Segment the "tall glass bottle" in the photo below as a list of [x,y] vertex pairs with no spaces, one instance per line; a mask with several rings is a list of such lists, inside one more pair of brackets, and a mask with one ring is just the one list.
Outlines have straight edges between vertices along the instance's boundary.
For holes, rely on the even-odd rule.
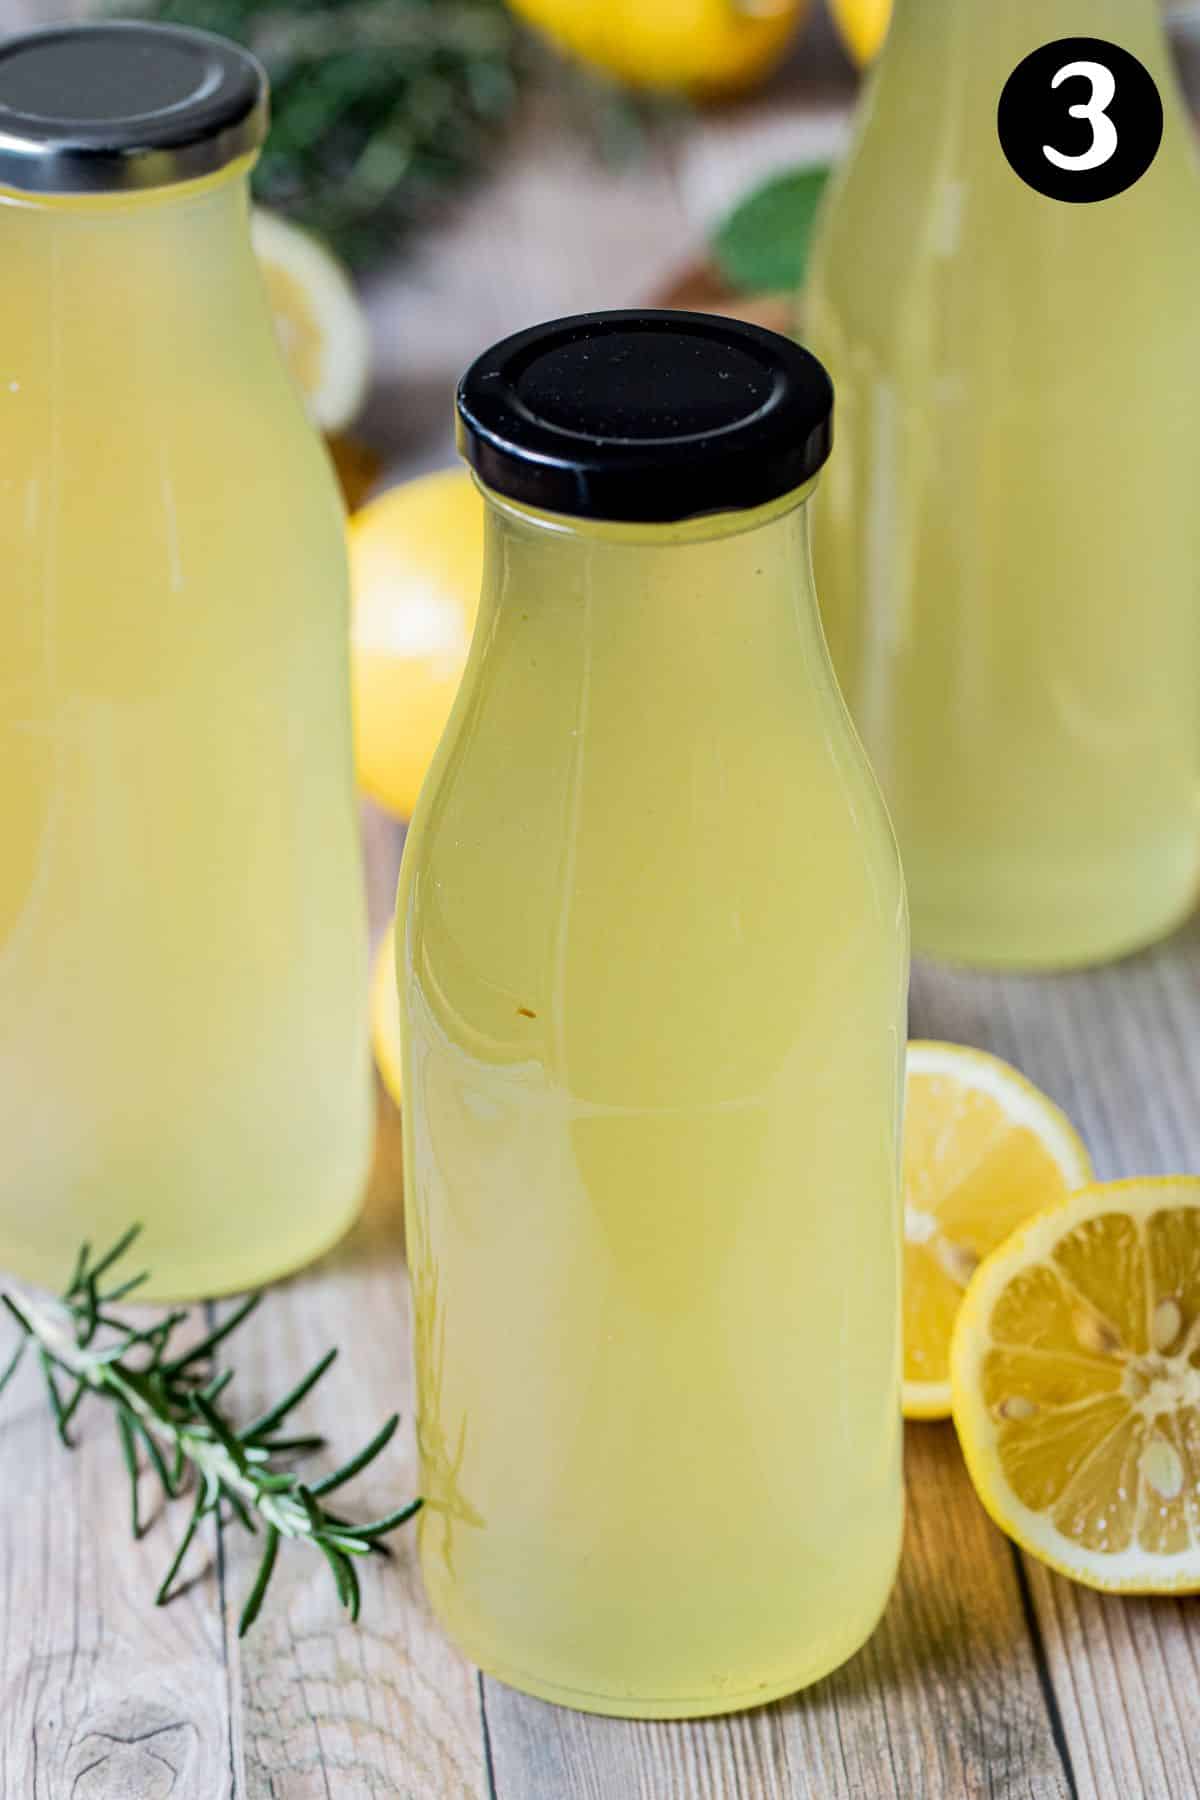
[[358,1201],[369,1145],[369,1076],[363,1008],[365,945],[349,745],[344,535],[334,481],[281,360],[248,233],[247,175],[265,125],[265,80],[252,58],[204,33],[128,24],[67,28],[7,42],[0,57],[0,925],[0,1265],[59,1286],[82,1237],[100,1245],[140,1219],[156,1294],[188,1295],[255,1284],[312,1256],[344,1228]]
[[405,1024],[406,1191],[415,1307],[425,1580],[441,1618],[472,1657],[518,1687],[586,1710],[662,1716],[712,1713],[766,1700],[821,1676],[861,1644],[882,1609],[896,1561],[901,1513],[897,1387],[897,1139],[908,951],[902,884],[890,827],[831,673],[809,577],[806,500],[828,444],[829,383],[808,353],[760,329],[685,313],[613,313],[534,327],[479,359],[460,386],[460,444],[488,500],[483,601],[463,686],[409,836],[398,899],[398,958]]
[[[827,633],[844,691],[888,798],[904,858],[917,948],[979,963],[1048,966],[1086,963],[1128,950],[1167,932],[1193,905],[1200,873],[1200,662],[1197,627],[1200,461],[1200,185],[1155,0],[900,0],[850,157],[828,204],[806,305],[806,337],[831,368],[839,393],[839,442],[816,510],[815,555]],[[1072,34],[1108,39],[1134,54],[1155,77],[1165,108],[1165,138],[1148,173],[1115,198],[1073,205],[1027,187],[1005,160],[997,134],[997,103],[1010,74],[1033,49]],[[1066,111],[1088,93],[1085,81],[1063,96],[1063,147],[1086,150],[1089,128]]]

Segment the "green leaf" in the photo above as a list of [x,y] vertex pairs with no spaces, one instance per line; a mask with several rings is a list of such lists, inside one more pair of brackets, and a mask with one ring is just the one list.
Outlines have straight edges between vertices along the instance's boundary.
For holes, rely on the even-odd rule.
[[308,1485],[311,1495],[318,1496],[330,1493],[346,1483],[364,1468],[368,1466],[390,1441],[399,1424],[399,1414],[393,1414],[363,1449],[325,1477]]
[[194,1363],[211,1355],[212,1351],[233,1332],[259,1305],[262,1294],[252,1293],[221,1322],[202,1339],[181,1355],[163,1365],[165,1374],[174,1377]]
[[263,1553],[253,1587],[244,1606],[238,1625],[238,1638],[244,1637],[257,1618],[274,1569],[279,1543],[279,1531],[271,1525],[268,1529]]
[[202,1490],[196,1494],[188,1524],[164,1577],[155,1596],[155,1604],[160,1606],[166,1604],[171,1597],[172,1586],[187,1550],[192,1541],[204,1511],[204,1495]]
[[796,292],[805,278],[817,212],[830,172],[828,165],[789,170],[776,175],[748,195],[718,226],[710,245],[723,277],[737,290],[750,293]]
[[283,1420],[318,1383],[336,1359],[338,1352],[334,1347],[274,1406],[242,1431],[240,1435],[246,1444],[250,1444],[272,1432]]
[[18,1340],[11,1358],[0,1373],[0,1393],[15,1374],[18,1367],[22,1360],[30,1341],[28,1337],[23,1337]]
[[122,1258],[140,1234],[143,1228],[139,1222],[129,1227],[104,1255],[86,1271],[91,1281],[95,1281],[118,1261]]
[[372,1540],[395,1529],[411,1520],[422,1509],[423,1501],[418,1498],[405,1506],[380,1518],[345,1528],[344,1535],[368,1540]]
[[138,1468],[133,1429],[128,1413],[119,1412],[117,1416],[118,1432],[130,1486],[130,1511],[131,1533],[136,1541],[142,1536],[138,1499]]

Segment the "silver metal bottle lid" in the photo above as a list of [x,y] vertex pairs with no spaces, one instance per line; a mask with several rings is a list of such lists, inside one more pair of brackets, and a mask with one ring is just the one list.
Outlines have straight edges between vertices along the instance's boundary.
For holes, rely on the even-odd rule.
[[132,21],[69,25],[0,40],[0,187],[36,194],[113,193],[165,186],[210,174],[258,148],[267,133],[268,83],[260,63],[244,49],[213,34],[182,27]]

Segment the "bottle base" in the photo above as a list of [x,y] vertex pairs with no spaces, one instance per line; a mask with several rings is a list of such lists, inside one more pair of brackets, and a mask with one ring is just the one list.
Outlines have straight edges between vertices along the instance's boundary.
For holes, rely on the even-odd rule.
[[916,897],[910,898],[914,955],[984,971],[1039,974],[1064,973],[1111,963],[1149,949],[1182,928],[1191,918],[1200,896],[1193,885],[1183,899],[1138,922],[1111,925],[1080,908],[1069,920],[1070,929],[1064,929],[1061,915],[1052,922],[1008,919],[992,923],[976,918],[969,922],[937,905],[922,905]]
[[[347,1203],[322,1219],[320,1228],[284,1238],[280,1236],[246,1246],[214,1243],[210,1261],[204,1254],[155,1254],[153,1239],[130,1246],[128,1270],[147,1266],[152,1277],[136,1294],[137,1304],[193,1303],[265,1287],[295,1273],[327,1254],[350,1231],[363,1207],[369,1169],[365,1162]],[[50,1254],[0,1240],[0,1270],[55,1294],[62,1290],[69,1276],[79,1242],[90,1236],[94,1248],[105,1248],[98,1233],[81,1217],[77,1235]]]
[[842,1634],[822,1644],[818,1653],[781,1675],[747,1687],[739,1684],[693,1695],[647,1696],[617,1691],[597,1691],[565,1685],[515,1667],[448,1621],[436,1595],[430,1594],[431,1604],[448,1636],[482,1672],[521,1693],[575,1711],[607,1717],[666,1721],[704,1718],[743,1711],[776,1702],[814,1685],[843,1665],[864,1646],[880,1622],[890,1597],[899,1560],[899,1552],[879,1604]]
[[349,1208],[319,1234],[291,1245],[282,1246],[235,1264],[227,1262],[215,1265],[208,1274],[202,1270],[194,1276],[182,1273],[174,1280],[169,1273],[164,1280],[153,1279],[137,1292],[137,1300],[158,1304],[192,1303],[266,1288],[301,1271],[331,1252],[353,1227],[362,1209],[364,1193],[360,1191]]

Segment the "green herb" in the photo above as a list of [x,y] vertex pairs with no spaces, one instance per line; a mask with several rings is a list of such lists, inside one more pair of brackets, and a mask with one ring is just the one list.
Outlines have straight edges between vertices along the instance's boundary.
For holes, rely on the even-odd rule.
[[501,0],[106,0],[114,10],[215,31],[247,46],[263,61],[272,83],[272,131],[253,178],[256,198],[325,236],[349,261],[361,265],[392,250],[407,231],[429,217],[446,195],[487,164],[514,106],[528,66],[527,40]]
[[740,202],[718,227],[710,245],[724,278],[737,290],[751,294],[797,292],[805,278],[818,209],[830,172],[826,166],[789,170],[770,179]]
[[370,1522],[356,1524],[327,1509],[322,1500],[373,1462],[394,1434],[399,1416],[389,1418],[368,1444],[331,1473],[307,1483],[285,1462],[322,1447],[322,1438],[285,1433],[287,1418],[327,1371],[338,1353],[332,1349],[278,1401],[246,1427],[235,1427],[220,1404],[234,1371],[213,1372],[213,1354],[258,1306],[260,1296],[250,1296],[197,1343],[178,1349],[177,1329],[189,1314],[173,1310],[152,1324],[137,1327],[113,1315],[110,1307],[146,1282],[145,1272],[105,1287],[101,1282],[128,1251],[141,1229],[133,1226],[112,1248],[94,1260],[87,1244],[80,1250],[69,1285],[59,1302],[41,1303],[0,1287],[0,1301],[21,1330],[14,1354],[0,1372],[1,1392],[28,1350],[36,1352],[60,1438],[71,1448],[70,1426],[83,1397],[94,1394],[112,1406],[130,1483],[131,1530],[136,1538],[142,1533],[138,1494],[139,1454],[144,1455],[170,1501],[189,1489],[192,1512],[156,1595],[156,1604],[168,1601],[183,1558],[203,1518],[224,1511],[251,1532],[265,1531],[262,1560],[239,1622],[242,1636],[258,1615],[273,1572],[281,1537],[310,1543],[323,1555],[331,1570],[341,1602],[356,1620],[361,1606],[357,1560],[384,1548],[380,1539],[415,1516],[422,1503],[419,1499]]

